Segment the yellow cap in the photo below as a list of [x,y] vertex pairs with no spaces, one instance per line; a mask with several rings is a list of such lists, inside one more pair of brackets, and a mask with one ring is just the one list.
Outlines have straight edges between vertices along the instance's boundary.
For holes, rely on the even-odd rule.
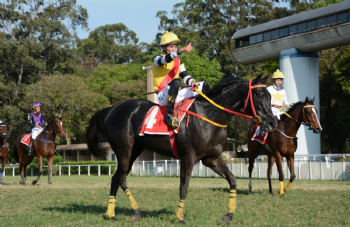
[[160,46],[166,45],[172,43],[178,44],[178,42],[182,41],[173,33],[166,31],[164,35],[161,38],[160,42]]
[[283,73],[278,70],[280,69],[278,69],[273,73],[272,78],[273,79],[284,79],[284,74]]

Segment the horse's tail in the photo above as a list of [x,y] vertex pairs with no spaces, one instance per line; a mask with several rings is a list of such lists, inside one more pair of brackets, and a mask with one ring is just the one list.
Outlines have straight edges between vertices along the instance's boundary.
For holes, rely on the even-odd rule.
[[17,147],[16,143],[13,148],[13,157],[15,161],[19,162],[19,156],[17,148]]
[[88,148],[91,153],[92,154],[96,157],[106,157],[107,153],[107,152],[104,148],[102,143],[104,138],[105,138],[104,133],[103,124],[106,117],[113,107],[109,107],[96,112],[95,114],[90,120],[89,125],[86,132],[86,139]]

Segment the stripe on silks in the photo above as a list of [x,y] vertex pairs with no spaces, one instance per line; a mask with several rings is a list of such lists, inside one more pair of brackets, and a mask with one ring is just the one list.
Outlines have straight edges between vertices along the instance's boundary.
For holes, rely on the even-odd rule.
[[284,195],[284,189],[283,184],[284,186],[283,181],[280,181],[280,189],[279,193],[280,195]]
[[285,192],[289,190],[292,183],[293,182],[289,181],[284,190]]
[[114,196],[110,196],[109,199],[108,205],[107,214],[106,214],[108,218],[111,218],[115,216],[115,209],[116,197]]
[[181,221],[185,220],[184,219],[184,204],[185,200],[181,200],[181,198],[178,206],[178,209],[176,213],[176,217]]
[[132,209],[134,210],[139,209],[138,203],[136,201],[128,188],[127,190],[126,188],[125,193],[125,194],[128,198],[131,204]]
[[236,209],[236,198],[237,196],[236,191],[235,189],[231,189],[230,192],[229,208],[228,214],[229,213],[234,213]]

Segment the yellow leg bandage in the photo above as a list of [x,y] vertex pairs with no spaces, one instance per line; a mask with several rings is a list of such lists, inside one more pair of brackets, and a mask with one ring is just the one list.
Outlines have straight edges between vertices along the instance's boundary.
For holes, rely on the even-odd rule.
[[234,213],[236,209],[236,200],[237,194],[236,196],[236,191],[235,189],[231,189],[230,191],[230,195],[229,206],[228,205],[229,209],[228,213]]
[[289,190],[292,183],[292,182],[289,181],[284,190],[285,192]]
[[111,196],[110,195],[108,205],[107,214],[106,214],[108,218],[111,218],[115,216],[115,208],[116,198],[117,197]]
[[178,209],[176,213],[176,217],[181,221],[185,220],[184,219],[184,204],[185,200],[181,200],[181,198],[178,206]]
[[284,186],[283,181],[280,181],[280,195],[283,195],[284,193],[284,189],[283,184]]
[[128,198],[131,204],[132,209],[134,210],[139,209],[138,203],[136,201],[128,188],[127,190],[126,188],[125,193],[125,194]]

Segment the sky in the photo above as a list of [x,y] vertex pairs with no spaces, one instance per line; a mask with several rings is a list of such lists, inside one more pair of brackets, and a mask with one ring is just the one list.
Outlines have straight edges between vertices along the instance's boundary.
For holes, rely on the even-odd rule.
[[95,29],[95,28],[109,24],[123,23],[128,29],[134,31],[139,39],[139,43],[144,42],[150,43],[154,40],[157,33],[161,31],[158,30],[159,18],[155,18],[158,11],[167,11],[169,19],[173,17],[171,13],[174,5],[184,0],[77,0],[77,4],[87,9],[89,16],[88,22],[90,31],[85,31],[81,29],[77,30],[79,38],[83,39],[88,37],[89,33]]

